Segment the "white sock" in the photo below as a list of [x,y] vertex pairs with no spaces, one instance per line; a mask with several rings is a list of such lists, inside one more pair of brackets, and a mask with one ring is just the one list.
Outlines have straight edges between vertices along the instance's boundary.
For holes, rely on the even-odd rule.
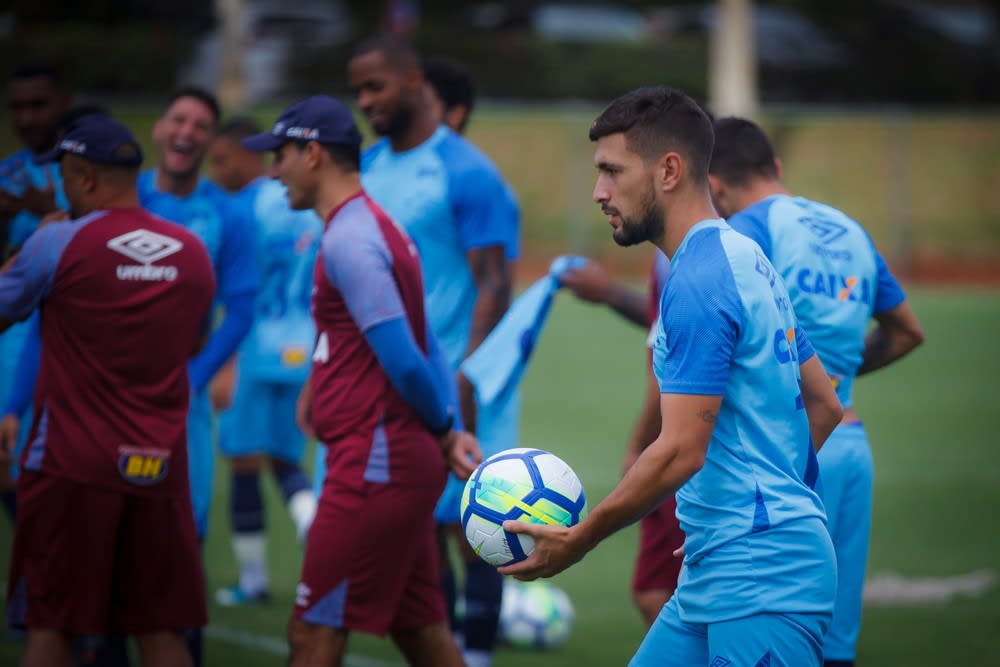
[[239,586],[244,592],[252,594],[267,589],[268,585],[266,557],[266,539],[263,532],[235,534],[233,540],[235,556],[240,573]]
[[304,542],[316,514],[317,504],[314,494],[310,489],[304,489],[293,494],[288,501],[288,509],[297,531],[297,535],[300,542]]
[[492,659],[492,655],[490,652],[482,650],[465,650],[463,653],[463,658],[467,667],[490,667]]

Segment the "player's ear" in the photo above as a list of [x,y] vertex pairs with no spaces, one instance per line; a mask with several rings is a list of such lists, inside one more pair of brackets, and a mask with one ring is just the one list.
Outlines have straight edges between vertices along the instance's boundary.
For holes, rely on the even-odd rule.
[[775,157],[774,162],[774,166],[776,174],[776,179],[780,180],[782,176],[783,166],[780,158]]
[[672,192],[678,187],[684,174],[685,168],[684,162],[679,154],[673,151],[665,153],[660,159],[657,170],[658,178],[657,188],[662,192]]

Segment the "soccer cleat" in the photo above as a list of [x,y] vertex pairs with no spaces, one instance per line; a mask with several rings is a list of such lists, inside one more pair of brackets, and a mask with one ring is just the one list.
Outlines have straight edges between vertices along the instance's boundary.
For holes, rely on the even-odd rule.
[[216,601],[220,606],[231,607],[254,604],[266,604],[270,602],[271,598],[269,591],[264,589],[251,593],[246,592],[238,586],[222,588],[217,590],[215,596]]

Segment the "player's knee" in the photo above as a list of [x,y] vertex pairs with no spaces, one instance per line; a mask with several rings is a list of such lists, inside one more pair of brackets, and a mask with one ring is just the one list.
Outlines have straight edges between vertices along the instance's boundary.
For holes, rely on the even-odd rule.
[[632,595],[633,601],[648,626],[653,623],[672,594],[671,590],[649,590],[637,591],[633,590]]
[[264,457],[261,455],[249,455],[247,456],[235,456],[230,458],[230,466],[233,473],[238,474],[252,474],[259,473],[263,466]]
[[309,647],[317,641],[318,636],[317,627],[314,625],[298,619],[292,618],[289,622],[287,629],[287,638],[290,651],[293,657],[298,653],[307,651]]

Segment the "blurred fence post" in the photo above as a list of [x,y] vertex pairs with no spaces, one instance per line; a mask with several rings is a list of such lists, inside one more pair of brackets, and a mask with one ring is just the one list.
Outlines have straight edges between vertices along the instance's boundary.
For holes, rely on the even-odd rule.
[[227,109],[241,108],[247,101],[247,89],[243,61],[245,39],[243,18],[244,0],[216,0],[216,9],[221,31],[221,67],[219,87],[217,93],[222,105]]
[[717,0],[715,18],[710,33],[709,58],[709,96],[713,113],[719,116],[735,115],[754,118],[758,110],[757,58],[753,24],[753,9],[751,0]]

